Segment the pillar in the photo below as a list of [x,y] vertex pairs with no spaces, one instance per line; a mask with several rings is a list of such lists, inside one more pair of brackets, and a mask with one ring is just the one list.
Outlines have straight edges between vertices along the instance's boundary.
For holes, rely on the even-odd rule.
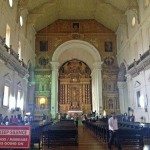
[[103,108],[102,99],[102,84],[101,69],[101,63],[99,62],[95,62],[93,65],[93,69],[91,74],[92,78],[92,110],[95,111],[95,109],[98,114],[101,113],[102,113]]
[[58,113],[58,71],[59,63],[57,62],[51,62],[52,72],[51,88],[51,112],[52,118],[55,118],[57,113]]
[[134,106],[134,97],[133,93],[134,95],[133,90],[133,86],[132,79],[131,75],[128,74],[126,75],[127,79],[127,93],[128,91],[127,101],[128,107],[129,107],[133,108]]
[[128,96],[127,87],[127,83],[125,82],[120,82],[116,83],[118,84],[119,93],[119,97],[120,111],[122,114],[126,112],[128,112],[128,101],[127,94]]

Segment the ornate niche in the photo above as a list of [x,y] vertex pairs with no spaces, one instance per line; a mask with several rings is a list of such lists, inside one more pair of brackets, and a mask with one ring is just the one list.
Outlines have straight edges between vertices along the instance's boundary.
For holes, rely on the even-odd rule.
[[112,112],[119,112],[119,102],[118,89],[117,85],[118,75],[118,69],[117,65],[116,60],[113,56],[109,56],[105,57],[103,65],[102,73],[103,89],[103,104],[105,111],[106,109],[107,114],[110,114]]
[[59,71],[59,93],[58,97],[59,101],[59,111],[62,113],[66,113],[70,110],[77,110],[85,112],[83,113],[88,113],[92,110],[91,95],[91,75],[90,77],[91,71],[90,69],[84,62],[74,59],[72,60],[71,60],[62,65]]
[[35,74],[35,111],[35,115],[40,114],[47,114],[49,109],[50,109],[51,87],[51,72],[47,71],[36,71]]

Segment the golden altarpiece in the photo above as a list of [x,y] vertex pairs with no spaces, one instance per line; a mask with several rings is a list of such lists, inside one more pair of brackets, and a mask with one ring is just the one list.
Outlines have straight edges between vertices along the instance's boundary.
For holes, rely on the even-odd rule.
[[[105,110],[108,114],[112,112],[119,112],[119,95],[117,86],[118,74],[118,66],[116,56],[116,48],[117,50],[116,41],[116,34],[112,31],[101,24],[95,20],[91,19],[85,19],[81,20],[57,20],[51,24],[37,32],[36,37],[35,45],[36,49],[36,69],[43,77],[43,73],[46,71],[50,72],[49,76],[52,76],[51,69],[49,65],[52,60],[53,55],[56,49],[64,43],[68,41],[75,40],[85,41],[94,46],[98,51],[100,55],[101,59],[103,63],[101,67],[102,79],[102,99],[103,103],[100,109]],[[65,113],[69,110],[82,110],[85,112],[89,112],[91,109],[92,100],[91,95],[91,82],[90,73],[85,73],[88,67],[86,64],[77,60],[72,60],[67,62],[60,68],[59,73],[59,82],[58,97],[59,111]],[[49,105],[51,105],[51,95],[52,87],[45,91],[48,92],[48,97]],[[47,84],[54,80],[51,78]],[[44,83],[40,80],[41,85]],[[36,85],[40,84],[37,81]],[[36,73],[35,76],[39,76]],[[78,67],[81,65],[83,67]],[[74,56],[71,57],[74,58]],[[75,73],[72,72],[75,71]]]
[[83,111],[84,113],[88,113],[92,110],[91,89],[91,76],[90,78],[91,70],[84,62],[74,59],[72,60],[71,60],[62,65],[59,71],[59,94],[58,98],[59,102],[59,112],[63,113],[67,113],[69,111]]

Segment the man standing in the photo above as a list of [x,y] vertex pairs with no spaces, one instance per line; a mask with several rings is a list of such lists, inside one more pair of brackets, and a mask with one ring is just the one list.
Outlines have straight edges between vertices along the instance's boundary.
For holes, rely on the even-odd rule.
[[118,136],[118,123],[117,119],[114,112],[113,114],[112,112],[112,116],[113,117],[109,118],[108,122],[109,130],[109,137],[108,146],[109,150],[111,150],[111,147],[114,141],[115,138],[116,140],[116,142],[118,149],[119,150],[123,149],[121,147],[121,146]]

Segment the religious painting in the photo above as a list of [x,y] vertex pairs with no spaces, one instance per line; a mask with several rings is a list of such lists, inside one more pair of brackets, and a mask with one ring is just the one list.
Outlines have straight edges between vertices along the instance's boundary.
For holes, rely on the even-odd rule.
[[73,39],[79,39],[80,38],[80,34],[76,33],[73,33],[72,36]]
[[104,63],[109,66],[109,65],[113,65],[114,63],[114,58],[112,57],[107,57],[104,59]]
[[114,108],[113,105],[113,101],[114,100],[110,99],[108,101],[108,107],[109,109],[113,109]]
[[48,41],[40,41],[40,51],[44,52],[47,51],[48,51]]
[[59,111],[62,113],[66,113],[69,111],[81,111],[85,113],[87,113],[91,112],[92,106],[91,100],[92,94],[91,96],[92,91],[91,86],[91,71],[89,67],[83,62],[79,60],[74,59],[65,63],[60,67],[59,72],[59,90],[58,94],[59,104]]
[[73,30],[74,32],[78,32],[79,30],[79,23],[73,23]]
[[106,42],[105,43],[105,52],[112,52],[113,51],[112,42],[108,41]]
[[49,63],[49,59],[48,58],[40,57],[39,60],[39,64],[43,67],[47,67],[45,66]]

